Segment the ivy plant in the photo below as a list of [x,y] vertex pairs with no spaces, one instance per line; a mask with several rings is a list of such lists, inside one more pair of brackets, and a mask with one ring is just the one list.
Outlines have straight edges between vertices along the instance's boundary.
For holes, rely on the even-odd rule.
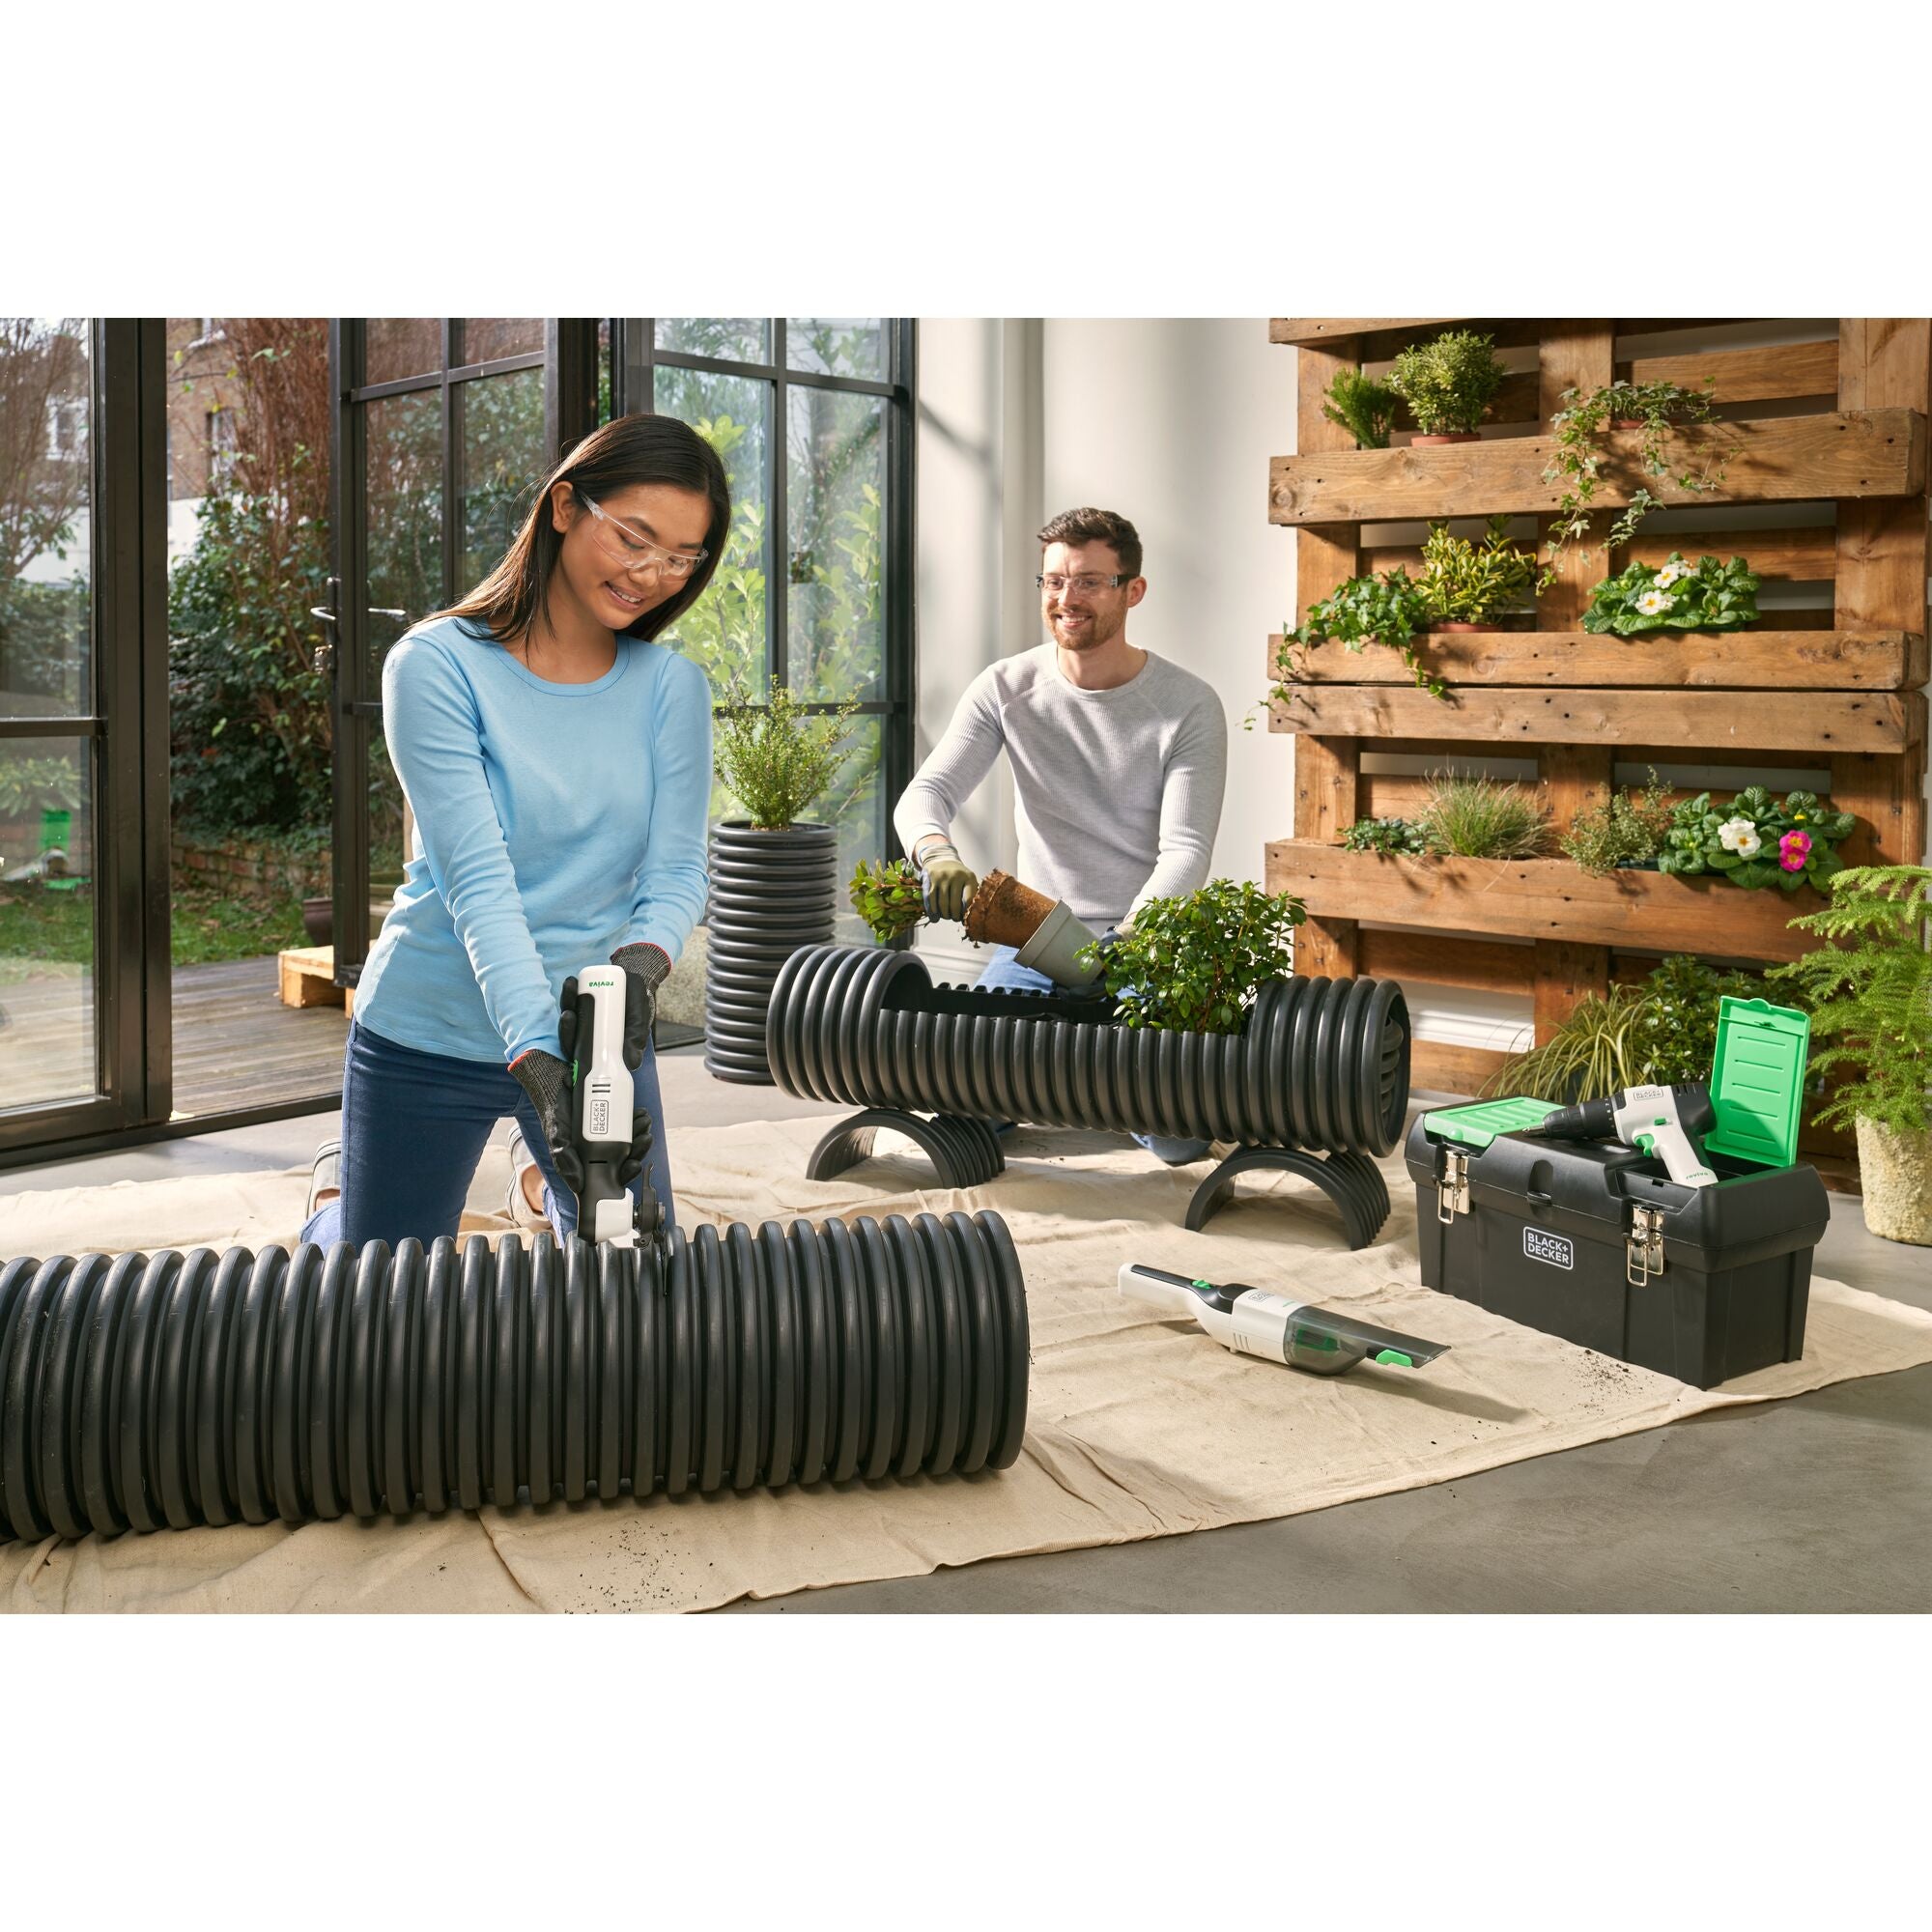
[[[1724,481],[1729,445],[1714,425],[1713,377],[1695,391],[1668,382],[1617,382],[1584,394],[1577,388],[1565,389],[1550,426],[1554,449],[1543,478],[1564,486],[1547,540],[1547,559],[1539,588],[1552,581],[1557,563],[1570,543],[1586,538],[1601,469],[1608,449],[1605,434],[1612,423],[1634,422],[1638,431],[1637,461],[1642,474],[1665,478],[1673,473],[1664,454],[1664,440],[1671,432],[1689,427],[1702,431],[1692,443],[1704,461],[1674,475],[1678,487],[1697,494],[1713,490]],[[1606,535],[1605,548],[1611,551],[1627,543],[1643,518],[1660,500],[1640,485]]]
[[1587,632],[1627,637],[1661,629],[1707,631],[1734,628],[1759,620],[1756,596],[1760,581],[1742,557],[1733,556],[1727,563],[1709,554],[1690,565],[1680,552],[1673,551],[1661,568],[1634,562],[1596,586],[1581,627]]
[[1415,684],[1439,699],[1447,696],[1447,686],[1432,672],[1413,639],[1428,627],[1432,611],[1428,594],[1404,567],[1344,582],[1329,597],[1311,604],[1299,629],[1284,625],[1283,643],[1277,657],[1277,668],[1283,682],[1272,695],[1287,696],[1285,686],[1299,677],[1298,649],[1337,640],[1350,651],[1359,651],[1366,642],[1376,641],[1396,650],[1409,670]]
[[1099,972],[1125,1026],[1225,1034],[1236,1032],[1260,986],[1290,972],[1289,934],[1305,918],[1302,902],[1287,895],[1270,895],[1246,880],[1215,879],[1191,895],[1145,901],[1125,934],[1082,950],[1081,963]]
[[1779,888],[1789,894],[1807,884],[1818,888],[1842,866],[1834,849],[1857,828],[1856,816],[1836,810],[1808,791],[1793,791],[1777,802],[1766,787],[1753,785],[1740,792],[1726,810],[1714,809],[1709,791],[1678,804],[1657,864],[1662,871],[1691,877],[1713,871],[1747,889]]

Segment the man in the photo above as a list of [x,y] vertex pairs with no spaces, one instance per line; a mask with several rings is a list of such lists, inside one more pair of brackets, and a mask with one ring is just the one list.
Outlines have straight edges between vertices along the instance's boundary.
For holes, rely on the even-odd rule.
[[[1219,697],[1205,680],[1127,639],[1127,615],[1147,595],[1141,542],[1131,523],[1117,514],[1089,507],[1063,512],[1041,529],[1040,608],[1049,641],[991,665],[968,687],[948,730],[897,803],[894,822],[902,843],[923,874],[933,915],[960,919],[979,882],[951,840],[951,821],[1006,750],[1015,781],[1018,876],[1097,930],[1124,930],[1145,900],[1192,893],[1207,882],[1225,784],[1226,723]],[[1052,983],[1001,946],[979,979],[981,985],[1046,991]],[[1201,1158],[1208,1143],[1136,1136],[1170,1165]]]

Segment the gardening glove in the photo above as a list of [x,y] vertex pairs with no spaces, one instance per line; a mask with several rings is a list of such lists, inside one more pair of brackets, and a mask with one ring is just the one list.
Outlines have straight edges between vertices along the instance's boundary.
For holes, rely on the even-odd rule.
[[660,947],[651,943],[635,943],[618,948],[610,961],[627,974],[624,1046],[625,1064],[636,1071],[650,1041],[654,1016],[656,992],[671,969],[668,953]]
[[[510,1064],[510,1070],[530,1099],[557,1176],[575,1196],[580,1196],[586,1177],[573,1144],[571,1065],[537,1047],[526,1051]],[[565,1040],[565,1052],[571,1052],[575,1032],[574,981],[567,983],[564,1027],[573,1038]]]
[[928,917],[961,921],[979,884],[977,876],[961,861],[955,848],[949,840],[933,839],[924,844],[920,861]]

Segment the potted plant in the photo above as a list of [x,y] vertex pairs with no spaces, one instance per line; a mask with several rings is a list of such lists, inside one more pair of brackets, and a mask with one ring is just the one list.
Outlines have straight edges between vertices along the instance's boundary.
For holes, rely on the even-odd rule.
[[910,859],[902,858],[880,864],[860,860],[848,887],[848,898],[855,911],[882,943],[891,944],[915,928],[925,914],[920,870]]
[[1760,581],[1743,558],[1734,556],[1726,563],[1708,554],[1692,565],[1674,550],[1661,568],[1635,562],[1595,586],[1582,625],[1585,632],[1629,637],[1660,629],[1710,631],[1740,627],[1760,620],[1755,598]]
[[1658,859],[1659,870],[1688,877],[1713,871],[1748,890],[1776,886],[1790,894],[1804,885],[1819,887],[1841,867],[1834,849],[1857,828],[1854,814],[1836,811],[1809,791],[1792,791],[1779,803],[1764,786],[1750,786],[1738,794],[1727,809],[1714,809],[1709,791],[1679,803]]
[[1302,903],[1289,895],[1270,895],[1248,881],[1216,878],[1190,895],[1149,899],[1140,908],[1127,931],[1106,946],[1090,948],[1085,961],[1100,975],[1124,1026],[1219,1034],[1236,1033],[1261,985],[1290,973],[1289,934],[1306,916]]
[[1429,610],[1431,629],[1464,632],[1489,628],[1496,614],[1529,596],[1536,573],[1534,554],[1518,549],[1507,537],[1507,517],[1491,517],[1481,545],[1451,534],[1446,522],[1433,522],[1424,548],[1419,583]]
[[1360,818],[1342,832],[1342,842],[1346,850],[1371,851],[1389,856],[1423,856],[1428,850],[1422,828],[1398,816]]
[[1493,354],[1493,337],[1467,330],[1447,330],[1429,342],[1406,348],[1395,359],[1388,384],[1406,403],[1418,425],[1417,444],[1454,443],[1479,440],[1476,433],[1507,373]]
[[1359,448],[1386,448],[1402,398],[1392,385],[1371,378],[1358,368],[1337,371],[1322,401],[1322,414],[1354,437]]
[[802,946],[831,941],[835,930],[837,834],[833,825],[805,822],[801,816],[831,781],[844,755],[843,740],[856,701],[818,711],[774,677],[762,703],[735,677],[715,716],[715,775],[747,810],[747,818],[719,821],[710,838],[705,1065],[718,1078],[745,1084],[772,1083],[765,1048],[765,1022],[773,983],[789,955]]
[[1912,1244],[1932,1245],[1932,868],[1915,866],[1843,867],[1830,880],[1830,904],[1790,923],[1829,942],[1769,977],[1793,983],[1812,1008],[1812,1037],[1828,1042],[1810,1058],[1809,1071],[1816,1076],[1837,1069],[1853,1075],[1813,1118],[1816,1124],[1854,1123],[1859,1149],[1865,1223],[1876,1236]]
[[1547,806],[1522,786],[1483,777],[1464,777],[1441,774],[1432,776],[1430,791],[1417,822],[1430,854],[1508,860],[1535,858],[1546,853],[1550,836]]
[[[1667,434],[1687,427],[1700,431],[1695,446],[1704,459],[1701,467],[1686,468],[1675,476],[1679,487],[1696,493],[1712,491],[1724,481],[1729,447],[1714,425],[1717,416],[1710,396],[1715,377],[1695,391],[1665,381],[1642,384],[1616,382],[1584,395],[1578,388],[1565,389],[1550,426],[1554,449],[1544,479],[1564,485],[1547,541],[1547,560],[1539,588],[1552,581],[1557,562],[1571,542],[1586,538],[1601,469],[1611,450],[1606,431],[1637,431],[1636,466],[1641,475],[1663,476],[1672,473],[1662,446]],[[1640,483],[1606,536],[1606,551],[1624,545],[1658,499]]]
[[1577,812],[1570,830],[1559,839],[1560,849],[1590,876],[1606,876],[1619,868],[1653,868],[1672,823],[1673,811],[1665,789],[1652,769],[1647,784],[1637,794],[1621,787],[1610,792],[1603,805]]

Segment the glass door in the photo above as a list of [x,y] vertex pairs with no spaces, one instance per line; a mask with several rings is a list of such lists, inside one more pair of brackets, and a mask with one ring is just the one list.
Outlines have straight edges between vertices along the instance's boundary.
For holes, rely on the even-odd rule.
[[[164,819],[158,855],[142,828],[154,778],[153,717],[165,720],[165,682],[154,673],[158,554],[144,538],[143,499],[159,468],[141,422],[143,379],[157,391],[159,337],[148,323],[0,317],[0,1154],[39,1151],[54,1144],[167,1117],[166,861]],[[157,781],[166,798],[165,722]]]
[[382,667],[388,651],[411,627],[465,596],[499,560],[540,483],[554,438],[559,369],[582,364],[556,324],[538,319],[417,319],[339,320],[331,328],[332,389],[335,396],[335,569],[323,617],[331,641],[324,648],[335,692],[333,895],[335,982],[355,986],[407,859],[411,820],[382,733]]

